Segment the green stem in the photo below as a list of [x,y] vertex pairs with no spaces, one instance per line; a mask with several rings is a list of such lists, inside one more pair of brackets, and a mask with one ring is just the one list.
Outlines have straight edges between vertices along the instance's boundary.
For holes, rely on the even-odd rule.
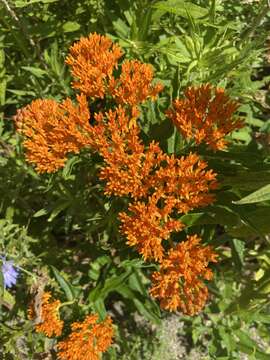
[[59,307],[60,308],[67,305],[71,305],[74,304],[75,300],[70,300],[72,301],[68,301],[60,304]]

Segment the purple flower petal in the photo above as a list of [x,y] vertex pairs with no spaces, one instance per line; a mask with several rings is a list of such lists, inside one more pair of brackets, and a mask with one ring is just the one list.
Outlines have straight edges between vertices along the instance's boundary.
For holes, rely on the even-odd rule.
[[19,273],[15,266],[14,268],[14,263],[12,260],[6,261],[4,257],[2,257],[2,271],[4,282],[4,287],[10,288],[11,287],[16,284],[17,278],[19,274]]

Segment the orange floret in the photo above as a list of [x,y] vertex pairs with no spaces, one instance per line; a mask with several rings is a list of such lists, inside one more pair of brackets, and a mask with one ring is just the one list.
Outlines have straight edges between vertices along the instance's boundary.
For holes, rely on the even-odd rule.
[[59,312],[59,308],[61,303],[59,300],[51,301],[51,292],[45,292],[42,297],[42,301],[40,310],[40,314],[36,314],[34,308],[33,303],[30,307],[28,311],[28,315],[30,320],[34,320],[38,317],[40,317],[40,321],[35,326],[36,332],[42,333],[46,335],[47,337],[51,337],[60,336],[62,333],[63,326],[64,324],[62,320],[60,320]]
[[204,142],[211,148],[214,150],[221,150],[227,147],[228,142],[224,137],[233,131],[242,127],[243,127],[243,122],[239,119],[234,118],[233,115],[239,106],[236,102],[232,101],[222,88],[216,88],[208,84],[197,87],[190,87],[185,92],[185,99],[178,99],[174,101],[172,109],[168,110],[167,114],[177,128],[186,139],[194,139],[197,145]]
[[90,115],[86,98],[84,95],[77,96],[78,105],[74,105],[69,98],[60,104],[53,100],[49,99],[41,100],[42,99],[35,100],[24,108],[18,111],[14,119],[19,132],[24,136],[24,146],[26,150],[26,157],[28,161],[36,166],[37,170],[41,173],[46,172],[50,173],[56,171],[65,165],[68,153],[78,153],[80,149],[90,144],[91,140],[89,136],[90,127],[89,122]]
[[163,85],[159,83],[155,85],[152,84],[153,76],[154,75],[152,66],[149,64],[142,63],[136,60],[126,60],[122,65],[122,71],[119,79],[112,78],[110,81],[110,89],[112,96],[116,99],[117,103],[124,105],[125,104],[129,105],[131,109],[132,117],[138,117],[139,114],[137,105],[142,103],[149,98],[154,99],[163,88]]
[[110,317],[107,317],[104,321],[97,323],[98,317],[97,315],[88,315],[82,323],[76,322],[71,325],[72,333],[64,340],[58,343],[57,347],[58,351],[58,359],[65,360],[100,360],[101,353],[106,352],[112,343],[112,340],[114,333],[112,326],[112,321]]
[[207,267],[210,262],[216,262],[216,255],[210,246],[200,246],[201,239],[196,235],[192,236],[188,236],[186,241],[179,243],[176,247],[169,250],[168,256],[164,258],[160,266],[160,271],[153,273],[152,278],[153,285],[150,291],[151,296],[160,300],[160,304],[161,308],[171,311],[181,310],[184,314],[193,315],[199,312],[205,305],[208,295],[208,289],[202,280],[211,280],[213,275],[211,270]]
[[88,35],[90,37],[82,38],[69,49],[70,53],[66,59],[66,63],[71,66],[71,73],[76,80],[71,85],[76,89],[78,89],[89,97],[98,98],[104,98],[106,91],[108,81],[111,76],[114,69],[117,68],[118,61],[123,53],[121,49],[117,44],[113,44],[111,40],[107,37],[95,33]]

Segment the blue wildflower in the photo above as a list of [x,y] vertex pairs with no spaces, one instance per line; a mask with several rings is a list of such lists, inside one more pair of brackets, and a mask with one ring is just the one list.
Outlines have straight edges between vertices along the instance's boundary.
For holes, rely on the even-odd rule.
[[1,270],[3,275],[4,285],[5,288],[9,288],[16,284],[17,278],[19,274],[15,266],[14,268],[14,264],[13,260],[6,261],[5,257],[1,257],[2,261],[2,268]]

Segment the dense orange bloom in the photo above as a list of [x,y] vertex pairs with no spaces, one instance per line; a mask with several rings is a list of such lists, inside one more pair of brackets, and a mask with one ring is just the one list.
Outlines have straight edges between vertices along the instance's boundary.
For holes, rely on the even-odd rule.
[[179,213],[186,213],[194,208],[201,207],[211,204],[214,200],[214,195],[209,193],[209,192],[217,187],[216,174],[211,170],[206,170],[207,164],[204,160],[203,162],[198,155],[190,153],[189,155],[178,158],[164,154],[160,167],[155,171],[150,180],[153,189],[157,189],[162,194],[161,196],[164,200],[165,204],[169,205],[173,204],[172,210],[174,209]]
[[186,157],[176,158],[163,153],[158,144],[153,142],[146,148],[139,137],[140,129],[136,123],[131,123],[124,109],[120,106],[114,111],[109,111],[105,116],[101,114],[95,115],[96,125],[91,128],[93,142],[91,146],[103,156],[105,164],[100,173],[100,178],[106,181],[105,192],[107,194],[119,196],[130,196],[135,199],[146,198],[151,194],[159,192],[160,196],[167,205],[174,203],[174,209],[181,213],[185,213],[194,208],[207,205],[213,202],[214,197],[208,192],[216,187],[215,175],[212,170],[206,170],[207,163],[200,160],[199,156],[195,154],[190,154]]
[[48,337],[60,336],[62,332],[63,326],[63,322],[59,316],[59,307],[61,303],[59,300],[51,301],[51,292],[45,292],[42,297],[42,302],[40,310],[40,314],[36,314],[32,303],[29,309],[28,314],[30,320],[34,320],[38,317],[40,317],[40,321],[35,326],[36,332],[43,333]]
[[197,235],[189,236],[186,241],[179,243],[176,247],[169,250],[168,255],[161,263],[159,272],[154,272],[152,276],[153,285],[149,293],[155,298],[159,299],[161,307],[167,310],[172,311],[181,310],[184,314],[193,315],[199,312],[205,304],[208,296],[208,290],[206,286],[203,282],[204,279],[211,280],[212,276],[212,271],[207,267],[209,262],[216,262],[216,255],[210,246],[201,247],[200,243],[201,239]]
[[116,100],[120,104],[127,104],[131,106],[132,112],[132,116],[137,117],[138,115],[138,111],[137,106],[149,98],[154,99],[157,95],[163,88],[163,85],[159,83],[156,85],[152,85],[153,75],[153,67],[149,64],[142,63],[136,60],[126,60],[122,65],[122,71],[119,79],[111,78],[110,83],[110,91],[112,95]]
[[54,172],[65,165],[68,153],[78,153],[82,147],[89,145],[91,141],[89,134],[90,129],[89,120],[90,116],[87,101],[84,95],[77,96],[78,105],[75,106],[69,98],[59,104],[55,101],[50,99],[40,100],[42,99],[35,100],[24,108],[18,111],[14,119],[19,132],[24,136],[24,146],[26,150],[26,157],[29,162],[34,164],[39,172]]
[[120,106],[114,111],[111,110],[104,115],[100,113],[95,116],[96,124],[91,128],[93,142],[92,147],[101,154],[104,160],[104,165],[100,173],[100,178],[106,181],[105,192],[107,194],[119,196],[125,196],[129,195],[135,198],[139,198],[147,195],[148,191],[147,181],[147,177],[156,165],[160,162],[159,157],[161,151],[159,147],[156,143],[152,142],[146,152],[143,143],[139,136],[140,130],[136,123],[131,124],[130,120],[123,108]]
[[106,91],[108,81],[111,76],[113,71],[117,66],[119,58],[123,55],[121,48],[117,44],[113,44],[111,40],[107,37],[94,33],[88,37],[82,38],[69,49],[70,53],[66,59],[66,63],[71,66],[71,72],[76,80],[72,84],[74,88],[78,89],[87,96],[97,98],[104,98]]
[[82,323],[76,322],[71,325],[72,333],[64,340],[58,343],[57,347],[58,349],[58,359],[65,360],[99,360],[102,352],[106,352],[112,343],[112,340],[114,333],[112,326],[112,321],[110,317],[107,317],[103,322],[97,323],[98,317],[97,315],[88,315]]
[[211,148],[214,150],[221,150],[225,148],[228,142],[223,138],[228,134],[233,131],[242,127],[243,123],[242,121],[233,117],[234,112],[237,110],[239,105],[228,97],[222,88],[214,88],[209,84],[208,84],[197,87],[190,87],[185,92],[185,99],[178,99],[174,101],[173,108],[167,111],[168,116],[186,139],[194,139],[197,145],[204,142]]
[[181,230],[184,226],[179,221],[173,219],[174,212],[185,213],[197,207],[206,206],[214,201],[214,196],[208,192],[216,187],[215,175],[211,170],[205,171],[207,164],[199,159],[199,156],[195,154],[190,154],[179,159],[163,154],[159,154],[160,163],[151,168],[151,172],[147,173],[145,179],[141,179],[141,189],[143,188],[148,195],[153,194],[142,201],[137,201],[129,204],[128,213],[124,212],[120,213],[121,227],[121,231],[127,238],[128,245],[135,246],[140,254],[142,254],[145,260],[154,259],[161,262],[164,255],[163,240],[168,240],[172,232]]
[[158,196],[150,196],[147,203],[138,201],[130,204],[128,209],[131,214],[129,215],[124,212],[120,213],[119,216],[122,223],[121,227],[121,231],[128,239],[128,245],[132,246],[136,246],[137,251],[143,256],[144,260],[155,259],[153,260],[161,262],[164,255],[164,249],[162,243],[163,240],[168,240],[173,231],[179,231],[183,228],[183,224],[178,220],[171,219],[169,215],[171,209],[167,209],[166,213],[157,206],[157,203],[160,197]]

